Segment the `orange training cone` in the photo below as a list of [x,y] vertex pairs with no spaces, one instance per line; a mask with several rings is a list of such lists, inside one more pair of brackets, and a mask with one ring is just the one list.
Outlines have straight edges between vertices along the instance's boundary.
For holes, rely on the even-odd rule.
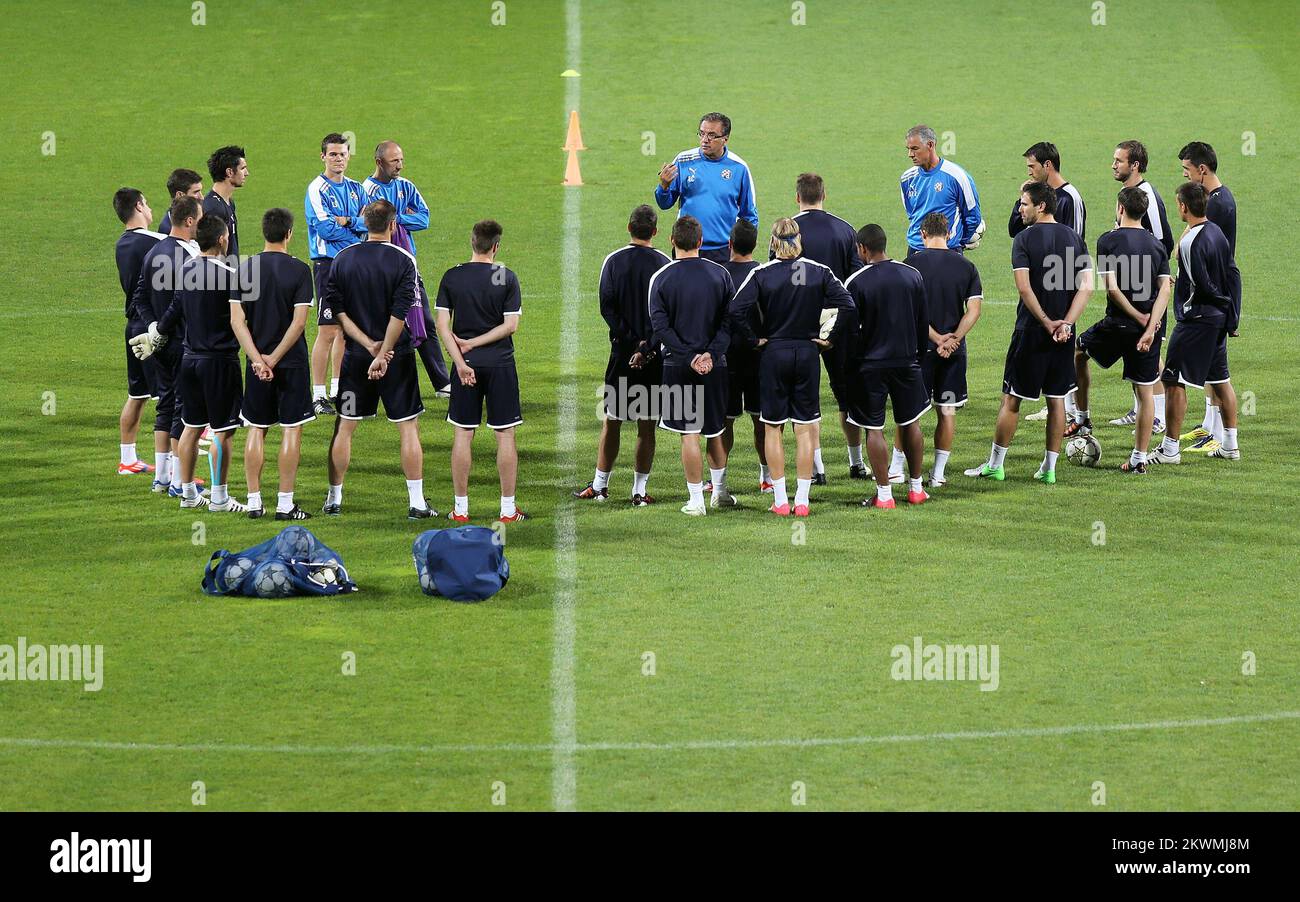
[[578,112],[574,109],[570,114],[567,134],[565,144],[562,149],[566,151],[575,150],[585,150],[582,139]]
[[583,182],[581,177],[577,153],[577,149],[569,149],[568,154],[565,177],[562,184],[565,186],[582,186]]

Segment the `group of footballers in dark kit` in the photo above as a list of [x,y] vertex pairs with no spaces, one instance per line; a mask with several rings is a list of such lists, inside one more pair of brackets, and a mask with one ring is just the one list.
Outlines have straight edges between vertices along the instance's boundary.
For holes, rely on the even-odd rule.
[[[810,487],[827,482],[819,465],[821,372],[824,366],[845,427],[866,429],[867,470],[860,447],[849,446],[849,476],[877,483],[864,507],[895,508],[892,485],[907,482],[907,502],[920,505],[947,482],[945,467],[952,447],[956,410],[967,402],[966,337],[979,318],[983,293],[977,267],[952,243],[953,225],[941,211],[918,214],[921,243],[901,261],[888,258],[886,232],[876,223],[857,229],[821,209],[826,194],[820,176],[805,172],[795,183],[800,213],[772,224],[766,262],[754,260],[758,232],[750,217],[735,218],[725,259],[701,253],[701,223],[681,214],[671,229],[672,258],[652,247],[658,216],[648,204],[633,209],[627,226],[632,241],[604,259],[599,296],[612,345],[605,378],[605,410],[594,479],[573,496],[606,502],[623,420],[638,421],[631,503],[639,507],[655,503],[647,491],[657,426],[680,434],[688,500],[681,512],[694,516],[738,504],[727,486],[727,461],[734,442],[734,420],[752,417],[761,491],[772,495],[769,511],[779,516],[808,517]],[[1045,455],[1033,478],[1054,485],[1057,458],[1066,439],[1091,434],[1089,362],[1108,368],[1118,361],[1135,394],[1134,410],[1120,424],[1135,424],[1133,450],[1118,470],[1140,476],[1151,466],[1180,464],[1180,434],[1190,386],[1207,391],[1207,418],[1223,424],[1206,456],[1237,460],[1236,398],[1227,372],[1227,338],[1238,330],[1242,281],[1234,259],[1235,203],[1215,175],[1217,160],[1210,146],[1196,141],[1179,152],[1187,181],[1177,189],[1177,211],[1186,228],[1176,245],[1177,277],[1171,277],[1169,231],[1162,202],[1145,180],[1145,147],[1126,141],[1116,150],[1115,228],[1100,236],[1093,255],[1082,238],[1082,198],[1059,174],[1055,146],[1045,143],[1026,151],[1031,177],[1023,185],[1009,229],[1019,302],[1003,374],[1002,400],[989,459],[964,475],[1000,482],[1022,401],[1046,397]],[[933,405],[938,412],[933,470],[923,475],[924,440],[918,421]],[[1076,339],[1075,326],[1095,289],[1106,293],[1105,316]],[[790,498],[782,438],[790,423],[796,440],[796,486]],[[887,401],[895,423],[893,459],[883,434]],[[1055,218],[1062,193],[1069,197],[1069,223]],[[1181,437],[1208,445],[1211,425]],[[1206,213],[1216,196],[1223,228]],[[1174,328],[1166,344],[1167,313],[1172,306]],[[709,470],[707,481],[699,438],[704,437]],[[649,396],[657,405],[629,403]],[[1153,450],[1152,432],[1165,437]]]
[[[289,254],[294,214],[276,207],[262,216],[263,250],[241,256],[234,195],[250,174],[242,147],[222,147],[207,161],[213,189],[204,196],[198,173],[178,168],[167,181],[170,208],[159,233],[142,191],[123,187],[113,201],[125,229],[116,246],[127,324],[128,398],[121,415],[121,474],[153,473],[153,491],[179,497],[181,506],[265,516],[261,485],[267,430],[282,428],[276,520],[308,519],[294,497],[303,426],[320,415],[334,416],[324,514],[340,515],[356,424],[383,409],[398,430],[411,519],[437,517],[424,495],[419,358],[438,396],[449,395],[447,421],[453,426],[451,521],[467,523],[472,437],[484,419],[496,438],[502,522],[528,519],[515,503],[520,395],[512,339],[521,314],[519,279],[496,259],[503,230],[490,219],[472,227],[470,260],[447,270],[430,300],[418,271],[411,233],[429,227],[428,206],[403,171],[402,149],[390,140],[375,148],[375,172],[362,185],[345,177],[351,148],[334,132],[320,143],[324,171],[309,184],[304,207],[312,267]],[[638,421],[632,504],[652,505],[648,484],[658,427],[680,434],[690,516],[738,505],[726,482],[736,418],[751,416],[761,490],[778,516],[808,516],[810,487],[826,483],[820,443],[820,376],[825,369],[847,441],[850,478],[876,480],[865,507],[894,508],[892,485],[906,483],[908,503],[921,504],[946,483],[957,409],[967,402],[967,334],[976,326],[983,296],[979,273],[964,252],[977,247],[984,228],[973,179],[935,151],[933,130],[919,125],[907,133],[911,167],[900,180],[910,224],[906,260],[889,259],[885,230],[873,223],[859,229],[823,210],[825,186],[815,173],[799,175],[794,189],[800,212],[771,225],[766,262],[753,259],[759,241],[752,175],[728,147],[730,120],[710,113],[701,121],[701,148],[684,152],[660,171],[659,207],[683,204],[671,231],[671,258],[653,246],[659,215],[647,204],[631,211],[628,244],[605,257],[598,291],[612,346],[605,377],[605,409],[594,478],[575,498],[606,501],[623,420]],[[1217,160],[1210,145],[1193,141],[1178,154],[1188,181],[1177,189],[1177,211],[1186,228],[1176,244],[1177,278],[1171,276],[1172,238],[1160,197],[1145,179],[1146,149],[1128,140],[1115,150],[1115,224],[1088,253],[1082,196],[1060,176],[1056,146],[1042,141],[1024,153],[1029,172],[1008,227],[1018,302],[990,456],[965,475],[1000,482],[1023,400],[1045,398],[1045,453],[1034,479],[1052,485],[1063,440],[1091,433],[1089,363],[1107,368],[1122,360],[1135,408],[1117,423],[1135,424],[1133,451],[1119,469],[1130,475],[1181,462],[1180,438],[1216,458],[1237,460],[1236,399],[1227,370],[1227,339],[1240,325],[1241,283],[1235,260],[1235,201],[1216,176]],[[234,429],[246,427],[247,504],[230,497],[228,479]],[[148,399],[156,399],[153,466],[136,459],[135,433]],[[1206,422],[1181,438],[1187,386],[1205,389]],[[1095,289],[1106,291],[1106,316],[1076,339],[1075,326]],[[924,441],[918,421],[933,406],[938,411],[933,468],[923,476]],[[796,436],[795,484],[788,489],[783,440],[786,423]],[[315,296],[319,329],[310,355],[303,335]],[[210,454],[211,490],[195,474],[199,455]],[[883,433],[888,405],[895,423],[892,457]],[[1164,343],[1169,306],[1176,325]]]
[[[180,506],[264,517],[261,484],[267,430],[282,428],[276,520],[310,519],[294,498],[303,426],[322,414],[336,416],[328,463],[329,485],[322,513],[340,515],[353,437],[359,421],[377,416],[379,403],[398,430],[411,520],[439,516],[425,498],[418,418],[423,411],[416,357],[438,357],[429,371],[436,394],[449,396],[447,420],[454,428],[451,468],[454,502],[447,519],[467,523],[472,438],[487,408],[487,424],[496,436],[502,523],[529,519],[515,504],[517,461],[514,430],[523,420],[512,339],[521,315],[520,285],[514,273],[496,260],[503,228],[493,220],[480,221],[472,228],[470,260],[445,271],[430,310],[408,232],[428,226],[428,210],[412,184],[401,177],[401,148],[389,140],[376,147],[376,171],[363,187],[343,176],[350,150],[342,135],[331,133],[320,145],[326,172],[309,186],[305,207],[315,268],[289,254],[295,219],[287,208],[268,209],[261,219],[263,250],[241,256],[233,193],[249,176],[243,148],[222,147],[207,161],[214,189],[204,197],[197,172],[177,169],[168,180],[170,204],[162,232],[151,231],[153,213],[142,191],[123,187],[114,196],[114,208],[125,229],[115,248],[127,319],[128,400],[122,411],[122,475],[153,473],[153,491],[180,498]],[[331,396],[313,392],[311,364],[304,333],[314,290],[321,324],[336,328],[344,343],[341,354],[327,332],[320,370],[334,352],[336,377]],[[248,488],[247,504],[232,498],[228,484],[234,430],[242,425],[248,430],[244,459]],[[154,466],[136,459],[134,440],[145,404],[156,399]],[[195,473],[199,454],[209,454],[213,484],[209,490]],[[442,347],[454,363],[449,385],[436,383],[447,378]],[[432,345],[436,354],[420,354],[420,344]]]

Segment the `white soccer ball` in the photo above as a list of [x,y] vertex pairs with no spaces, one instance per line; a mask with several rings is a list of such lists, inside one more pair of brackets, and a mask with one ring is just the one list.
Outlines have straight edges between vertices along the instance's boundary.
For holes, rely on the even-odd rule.
[[437,590],[431,573],[425,568],[420,568],[419,575],[419,582],[423,591],[432,594]]
[[823,340],[828,340],[836,325],[839,311],[838,308],[824,308],[821,312],[820,317],[819,338]]
[[1070,439],[1066,448],[1067,459],[1078,465],[1088,467],[1095,467],[1100,459],[1102,453],[1100,443],[1091,433],[1086,435],[1078,435]]
[[339,582],[338,562],[332,559],[324,564],[313,565],[309,574],[309,579],[318,585],[325,587],[331,586]]
[[245,557],[237,557],[228,560],[224,569],[221,573],[221,580],[226,591],[233,591],[237,589],[247,575],[253,568],[253,561]]
[[254,580],[254,590],[258,597],[269,598],[284,597],[292,593],[292,587],[289,571],[285,565],[277,561],[261,569],[257,574]]

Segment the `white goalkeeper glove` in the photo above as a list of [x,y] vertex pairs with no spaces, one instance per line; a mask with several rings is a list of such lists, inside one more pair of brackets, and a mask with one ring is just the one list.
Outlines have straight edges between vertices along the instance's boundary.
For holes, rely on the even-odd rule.
[[168,337],[159,333],[156,321],[149,325],[147,332],[135,336],[128,341],[136,358],[142,360],[147,359],[167,343]]
[[986,223],[982,220],[976,229],[970,240],[963,245],[966,250],[978,248],[986,229]]

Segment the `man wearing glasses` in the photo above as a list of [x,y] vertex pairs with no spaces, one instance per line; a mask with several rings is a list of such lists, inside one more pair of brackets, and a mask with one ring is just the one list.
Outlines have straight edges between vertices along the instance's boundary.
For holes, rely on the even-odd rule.
[[672,162],[665,164],[659,172],[659,184],[655,191],[655,200],[660,209],[667,210],[680,202],[679,217],[692,216],[700,222],[704,234],[699,256],[721,264],[729,260],[729,241],[735,222],[742,218],[757,226],[758,220],[753,181],[747,164],[727,148],[732,122],[723,113],[709,112],[702,117],[699,127],[699,146],[679,153]]

